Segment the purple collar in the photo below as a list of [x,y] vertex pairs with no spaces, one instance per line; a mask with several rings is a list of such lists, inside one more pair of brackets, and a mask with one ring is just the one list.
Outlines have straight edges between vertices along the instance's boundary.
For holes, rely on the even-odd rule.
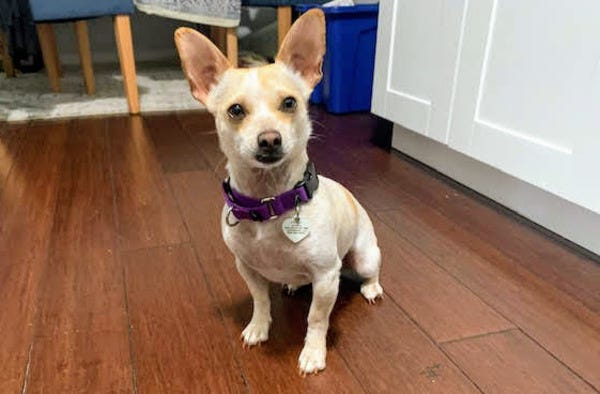
[[288,211],[295,209],[297,204],[310,201],[319,184],[318,178],[314,164],[309,162],[304,174],[303,180],[297,183],[294,188],[277,196],[258,199],[246,196],[238,192],[231,187],[229,182],[229,178],[224,181],[222,185],[226,203],[231,213],[239,220],[264,221],[274,219]]

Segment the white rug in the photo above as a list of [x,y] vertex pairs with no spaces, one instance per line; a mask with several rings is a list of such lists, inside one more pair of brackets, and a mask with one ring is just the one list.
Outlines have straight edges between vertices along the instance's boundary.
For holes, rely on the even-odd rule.
[[[128,110],[123,88],[122,79],[119,70],[95,70],[96,87],[97,93],[93,96],[89,96],[84,93],[83,80],[79,69],[66,69],[61,80],[61,93],[51,93],[47,77],[43,70],[34,74],[20,74],[15,78],[7,79],[3,73],[0,77],[0,121],[15,121],[120,114],[127,114]],[[138,70],[137,80],[140,96],[140,104],[142,113],[197,109],[202,108],[200,104],[191,97],[189,86],[180,69],[172,68],[150,68]]]

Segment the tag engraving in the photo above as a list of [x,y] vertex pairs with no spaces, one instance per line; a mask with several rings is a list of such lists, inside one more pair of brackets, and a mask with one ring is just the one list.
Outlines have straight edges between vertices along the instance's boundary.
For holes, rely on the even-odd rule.
[[310,231],[310,226],[309,222],[305,219],[300,217],[292,217],[285,219],[282,223],[282,229],[284,233],[292,242],[297,243],[307,237]]

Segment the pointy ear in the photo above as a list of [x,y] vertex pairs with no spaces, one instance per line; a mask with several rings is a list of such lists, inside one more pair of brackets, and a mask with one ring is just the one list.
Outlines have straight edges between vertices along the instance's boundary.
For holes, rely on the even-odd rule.
[[312,89],[319,82],[322,77],[322,63],[325,52],[326,45],[325,36],[325,17],[323,11],[319,9],[312,9],[301,16],[292,26],[290,30],[285,37],[276,59],[299,73]]
[[201,103],[205,104],[210,91],[217,83],[220,77],[231,65],[227,59],[215,45],[210,40],[200,33],[195,30],[188,28],[178,28],[174,34],[175,42],[182,64],[183,71],[189,82],[192,94]]

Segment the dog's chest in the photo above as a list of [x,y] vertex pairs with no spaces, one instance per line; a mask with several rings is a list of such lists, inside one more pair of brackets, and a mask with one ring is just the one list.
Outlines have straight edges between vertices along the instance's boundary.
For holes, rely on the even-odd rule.
[[226,244],[238,259],[258,272],[266,278],[274,282],[293,284],[302,284],[310,282],[315,266],[319,261],[319,249],[315,242],[318,234],[310,234],[304,239],[297,243],[293,242],[284,235],[281,225],[281,219],[276,221],[257,224],[253,223],[242,223],[238,226],[230,228],[225,227],[223,233]]

